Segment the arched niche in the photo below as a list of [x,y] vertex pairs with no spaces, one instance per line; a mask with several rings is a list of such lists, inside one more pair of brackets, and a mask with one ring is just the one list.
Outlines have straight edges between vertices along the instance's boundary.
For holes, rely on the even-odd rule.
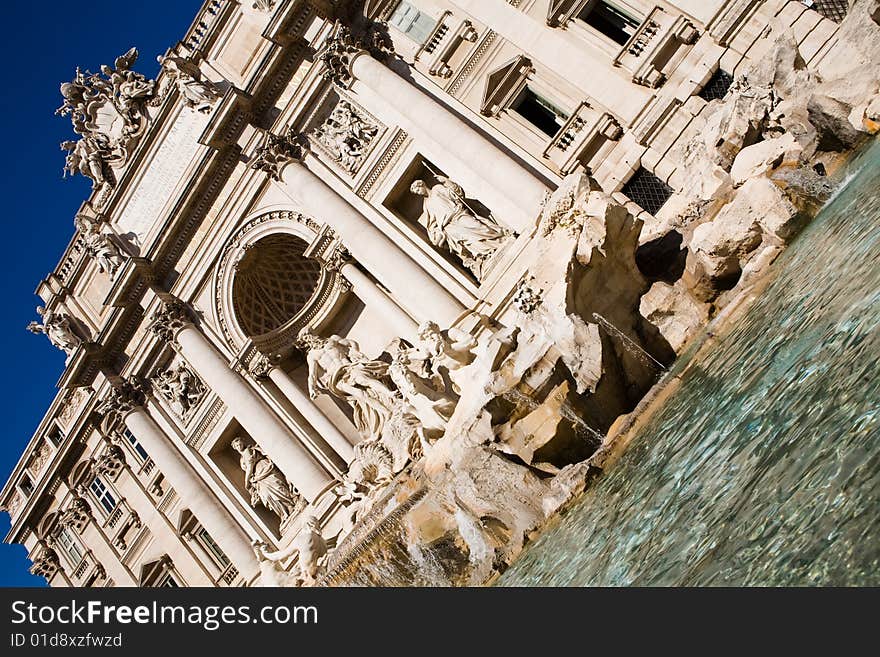
[[331,231],[314,220],[293,210],[281,209],[260,212],[249,217],[224,246],[215,279],[215,297],[218,319],[224,336],[233,350],[237,352],[250,342],[260,352],[270,355],[286,355],[292,348],[299,332],[305,327],[316,327],[335,314],[349,288],[336,269],[326,267],[325,256],[337,243]]

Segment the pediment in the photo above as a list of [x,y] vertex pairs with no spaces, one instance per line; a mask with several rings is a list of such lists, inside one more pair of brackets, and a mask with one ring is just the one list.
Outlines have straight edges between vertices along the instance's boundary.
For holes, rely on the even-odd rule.
[[481,113],[487,116],[493,116],[507,107],[525,83],[530,73],[534,70],[531,61],[527,57],[520,55],[503,65],[488,76],[481,107]]

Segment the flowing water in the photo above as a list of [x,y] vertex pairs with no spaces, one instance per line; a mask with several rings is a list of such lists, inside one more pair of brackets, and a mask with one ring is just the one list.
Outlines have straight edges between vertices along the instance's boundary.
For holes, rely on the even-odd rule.
[[527,549],[497,583],[506,585],[880,585],[880,317],[880,142],[853,159],[843,184],[812,223],[776,263],[777,276],[745,315],[683,372],[681,386],[644,426],[617,463],[549,530]]

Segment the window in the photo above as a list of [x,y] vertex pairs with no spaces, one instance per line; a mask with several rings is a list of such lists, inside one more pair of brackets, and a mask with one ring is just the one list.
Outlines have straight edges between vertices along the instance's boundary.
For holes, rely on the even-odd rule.
[[520,93],[511,105],[511,109],[542,132],[551,137],[555,136],[568,119],[568,114],[550,101],[538,94],[527,85]]
[[633,35],[639,26],[640,21],[626,11],[604,0],[595,0],[586,5],[576,17],[581,20],[613,41],[623,46]]
[[126,429],[123,432],[125,437],[129,442],[138,458],[141,462],[145,462],[149,458],[148,454],[130,430]]
[[389,19],[389,23],[398,29],[416,42],[420,44],[424,43],[436,26],[436,21],[428,15],[420,11],[407,2],[400,2]]
[[202,546],[215,560],[222,568],[226,568],[231,562],[225,553],[210,535],[204,527],[200,527],[195,537]]
[[60,428],[56,426],[51,430],[47,434],[47,438],[53,446],[58,447],[63,441],[63,435]]
[[99,477],[95,477],[90,486],[91,491],[100,505],[104,508],[107,513],[111,513],[116,508],[116,500],[103,482]]
[[26,496],[30,496],[33,492],[34,488],[33,484],[28,476],[24,474],[20,481],[20,489]]
[[64,527],[59,531],[57,538],[57,544],[67,556],[70,562],[74,567],[82,561],[82,550],[76,540],[71,534],[68,528]]

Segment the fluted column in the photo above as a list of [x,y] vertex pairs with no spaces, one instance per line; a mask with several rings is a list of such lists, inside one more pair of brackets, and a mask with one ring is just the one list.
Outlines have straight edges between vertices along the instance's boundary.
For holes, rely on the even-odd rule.
[[391,239],[299,160],[302,154],[291,135],[271,135],[266,144],[259,149],[252,160],[252,167],[264,171],[280,184],[280,190],[316,219],[329,225],[338,235],[356,260],[360,263],[410,312],[416,315],[419,320],[432,320],[442,324],[449,324],[465,310],[462,304]]
[[252,370],[255,377],[270,379],[310,425],[346,463],[350,463],[354,458],[352,444],[301,389],[287,373],[268,358],[263,356]]
[[208,486],[184,456],[173,447],[165,434],[140,403],[136,392],[127,385],[116,389],[111,400],[122,421],[149,454],[182,501],[189,508],[220,546],[247,581],[257,574],[259,567],[247,536],[229,512],[221,505]]
[[489,202],[490,193],[495,210],[513,228],[519,231],[529,230],[536,221],[545,193],[549,190],[546,184],[522,164],[430,95],[405,79],[364,50],[357,50],[356,46],[349,49],[347,74],[370,89],[375,97],[383,99],[401,122],[401,126],[417,139],[433,142],[449,159],[454,159],[473,172],[475,178],[485,182],[488,187],[481,196]]
[[224,358],[198,328],[189,321],[189,311],[180,300],[168,300],[153,318],[152,329],[164,340],[177,343],[183,356],[197,373],[227,405],[237,420],[264,452],[308,501],[313,502],[334,480],[308,450],[242,378],[230,368]]

